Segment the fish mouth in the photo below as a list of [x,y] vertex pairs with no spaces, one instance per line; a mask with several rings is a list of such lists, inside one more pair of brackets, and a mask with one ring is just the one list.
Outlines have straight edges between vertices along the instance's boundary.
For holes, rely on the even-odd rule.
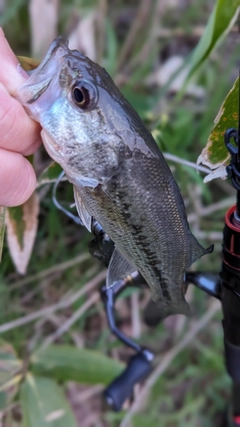
[[33,72],[30,76],[25,82],[18,90],[18,95],[17,97],[20,101],[27,109],[28,104],[33,104],[47,89],[53,77],[60,73],[61,67],[61,63],[64,57],[65,57],[71,53],[71,51],[68,46],[68,41],[61,36],[59,36],[52,42],[44,58],[40,64]]
[[47,65],[52,58],[58,58],[63,56],[67,53],[69,53],[69,47],[68,49],[69,42],[61,36],[59,36],[52,42],[44,58],[41,63],[37,69],[39,71]]
[[59,65],[59,60],[71,52],[71,51],[68,46],[69,44],[68,40],[64,39],[64,37],[60,36],[59,36],[52,42],[45,56],[38,67],[36,68],[35,72],[39,75],[41,75],[50,65],[50,69],[53,61]]

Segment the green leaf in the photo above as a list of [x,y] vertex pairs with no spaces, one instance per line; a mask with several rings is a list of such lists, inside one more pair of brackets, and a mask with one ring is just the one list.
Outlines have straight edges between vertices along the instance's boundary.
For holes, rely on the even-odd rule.
[[81,349],[66,345],[54,345],[39,351],[32,355],[31,359],[32,367],[31,365],[32,371],[41,374],[63,381],[73,380],[80,383],[91,384],[107,384],[120,374],[124,367],[123,364],[113,359],[107,357],[99,352],[87,349]]
[[52,162],[41,174],[38,179],[38,187],[42,185],[55,182],[58,177],[62,171],[62,169],[60,165],[54,162]]
[[23,413],[23,427],[77,427],[77,424],[71,409],[61,389],[53,380],[42,377],[34,377],[32,374],[28,373],[21,387],[20,394],[20,400]]
[[203,34],[198,44],[194,50],[188,63],[189,68],[188,74],[186,78],[186,84],[192,76],[199,68],[218,44],[220,43],[230,30],[235,22],[237,18],[238,14],[238,9],[240,6],[240,0],[218,0],[215,5]]
[[2,252],[4,240],[5,228],[5,224],[6,208],[0,206],[0,262],[2,257]]
[[224,137],[225,131],[229,128],[238,128],[238,107],[239,85],[239,78],[237,78],[232,88],[226,97],[222,105],[214,122],[215,125],[209,137],[206,145],[198,159],[198,163],[202,163],[209,167],[212,170],[217,169],[205,178],[205,182],[217,177],[222,177],[226,176],[225,168],[229,162],[230,156],[224,142]]

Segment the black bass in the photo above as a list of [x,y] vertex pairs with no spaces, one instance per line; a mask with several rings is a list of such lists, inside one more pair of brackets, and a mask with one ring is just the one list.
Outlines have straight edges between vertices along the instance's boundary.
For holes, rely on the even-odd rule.
[[48,52],[40,65],[18,91],[18,98],[32,118],[40,123],[43,129],[41,134],[45,148],[51,157],[63,167],[69,181],[73,184],[76,204],[79,215],[87,229],[91,230],[91,224],[93,217],[98,221],[116,245],[108,269],[107,286],[112,286],[117,281],[138,270],[152,290],[152,298],[159,303],[164,316],[174,313],[188,313],[189,309],[184,297],[185,291],[184,275],[187,268],[201,256],[211,252],[213,248],[203,249],[191,232],[188,224],[183,200],[179,189],[165,160],[152,136],[147,130],[136,112],[123,96],[106,71],[98,65],[77,51],[68,49],[68,44],[60,36],[51,45]]

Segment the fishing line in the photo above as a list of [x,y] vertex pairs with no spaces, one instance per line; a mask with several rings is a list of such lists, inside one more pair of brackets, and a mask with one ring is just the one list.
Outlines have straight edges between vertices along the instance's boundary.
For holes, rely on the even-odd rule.
[[58,177],[55,183],[54,183],[52,195],[52,199],[55,206],[66,215],[73,220],[76,224],[84,226],[82,225],[84,225],[80,218],[77,216],[71,213],[70,211],[65,208],[58,202],[56,192],[57,194],[57,190],[60,183],[65,174],[65,173],[63,170]]

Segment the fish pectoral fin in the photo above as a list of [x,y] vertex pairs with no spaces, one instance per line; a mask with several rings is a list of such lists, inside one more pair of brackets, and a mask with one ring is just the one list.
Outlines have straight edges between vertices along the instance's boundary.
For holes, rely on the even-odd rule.
[[108,268],[106,285],[107,287],[108,288],[114,285],[116,282],[125,278],[129,275],[137,271],[137,269],[119,250],[115,248],[111,258],[110,263]]
[[87,210],[84,204],[80,194],[78,190],[77,190],[75,186],[73,186],[74,190],[74,195],[76,206],[79,216],[83,223],[86,228],[91,232],[92,218],[92,217]]

